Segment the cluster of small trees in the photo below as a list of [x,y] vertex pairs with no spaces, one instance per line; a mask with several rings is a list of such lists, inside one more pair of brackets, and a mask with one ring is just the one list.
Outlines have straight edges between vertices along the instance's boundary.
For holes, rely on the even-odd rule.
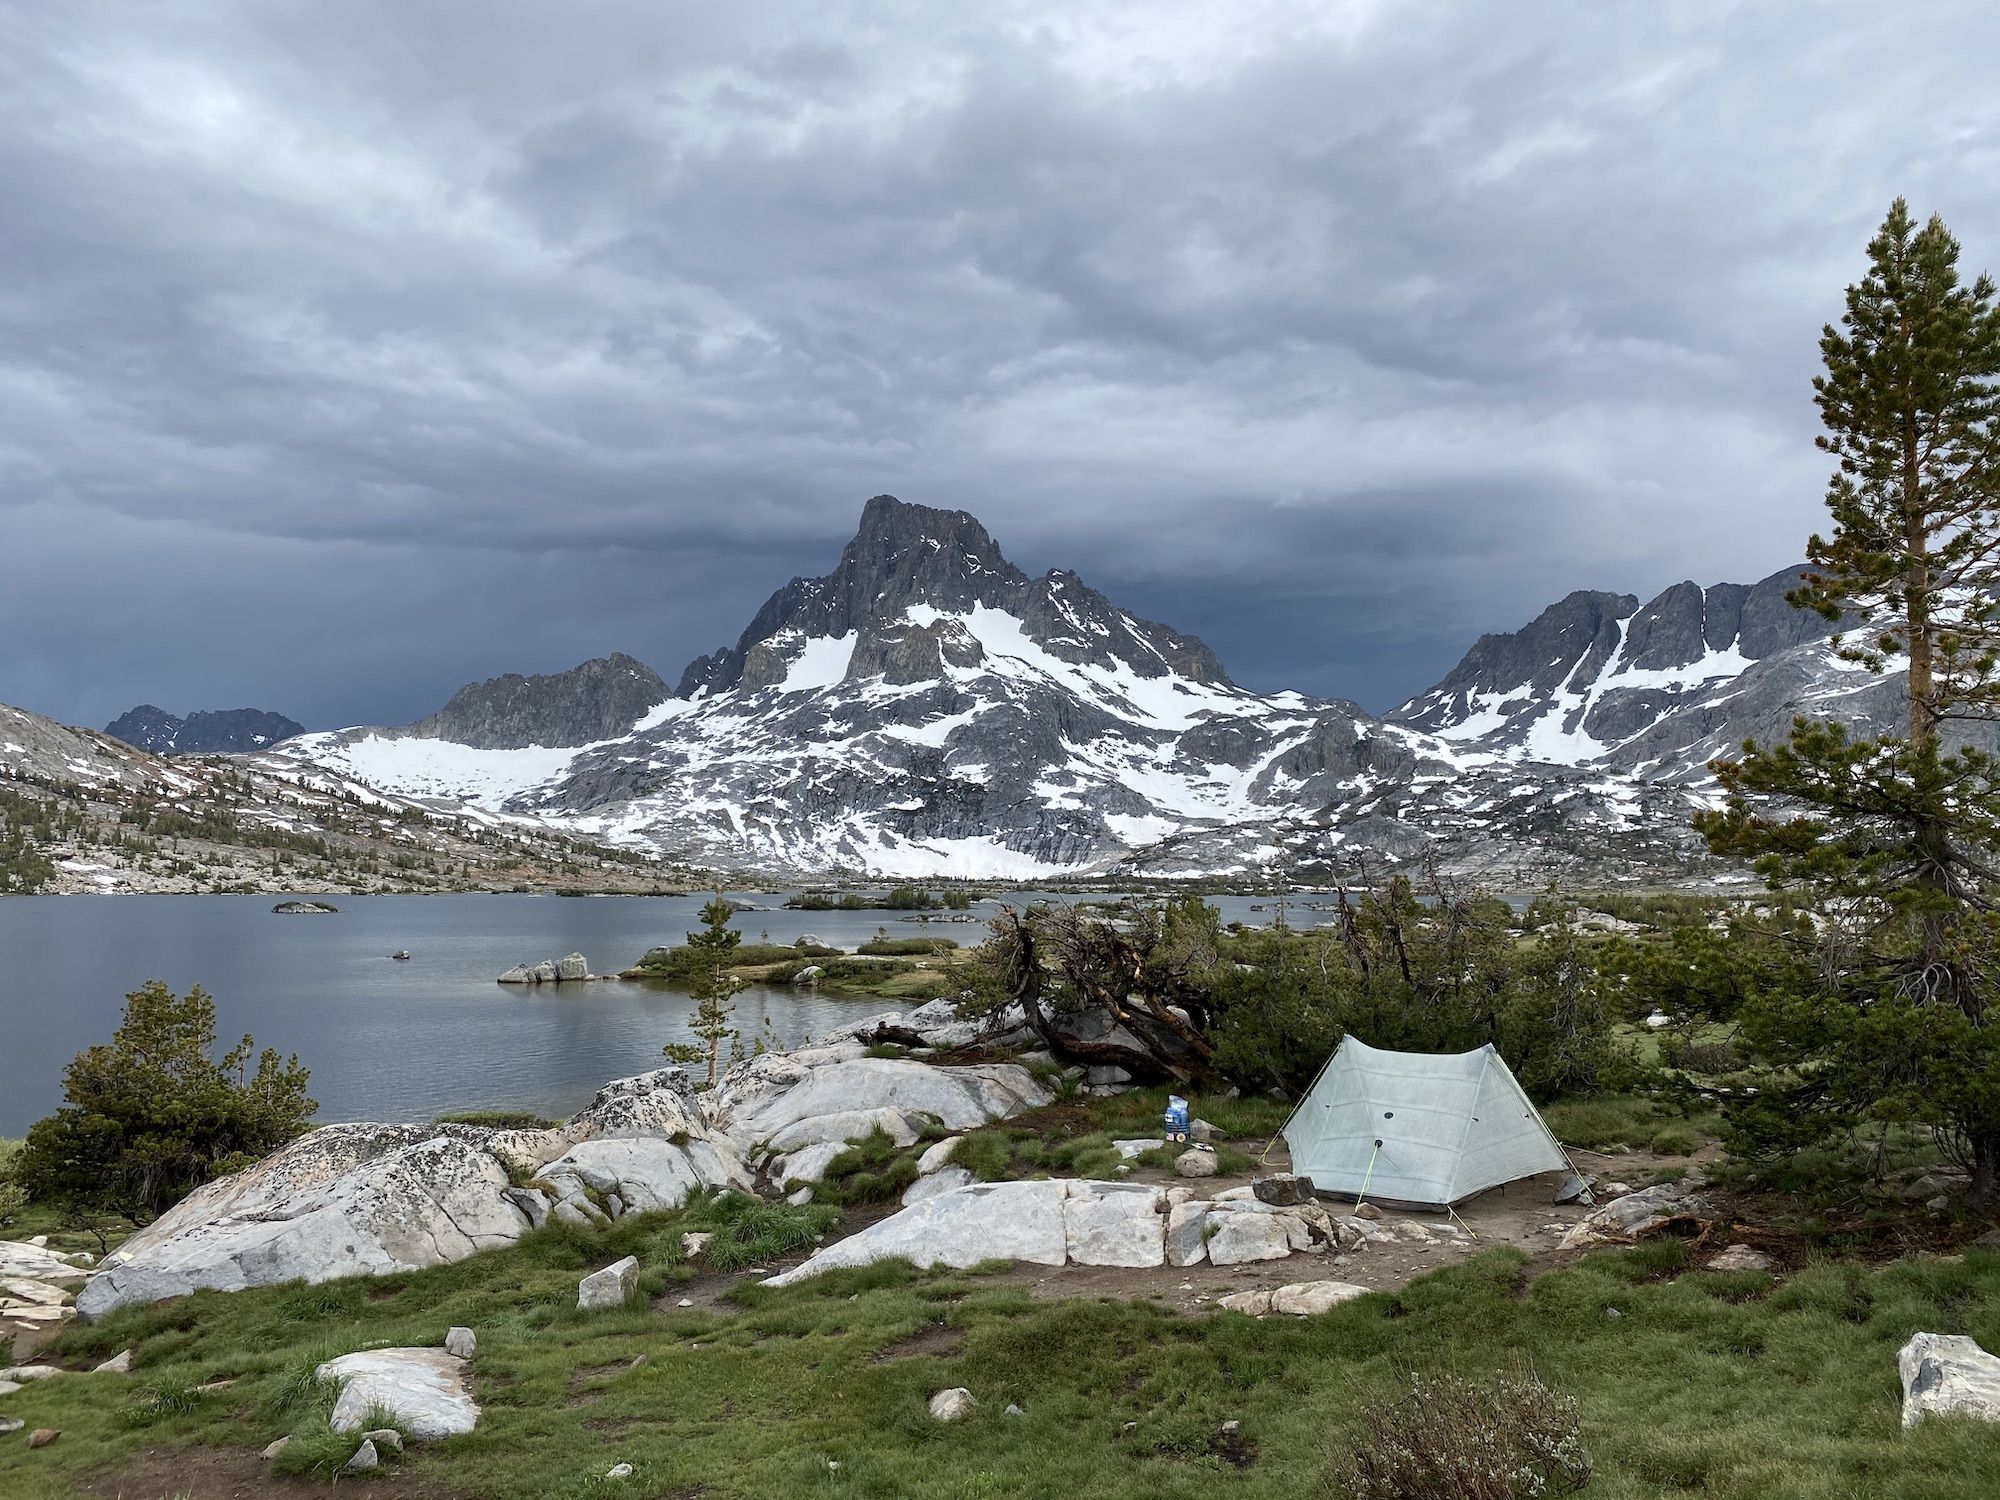
[[264,1156],[306,1129],[318,1105],[307,1095],[308,1073],[297,1060],[266,1049],[258,1054],[249,1035],[219,1059],[215,1057],[215,1003],[198,985],[181,997],[154,980],[128,995],[123,1021],[109,1043],[85,1049],[64,1070],[65,1104],[34,1125],[11,1164],[12,1181],[30,1200],[78,1217],[110,1212],[138,1223],[150,1219],[207,1181]]
[[1334,923],[1311,930],[1223,931],[1218,911],[1193,895],[1174,897],[1118,923],[1060,906],[1002,915],[990,955],[1003,994],[1022,1003],[1030,1024],[1067,1060],[1120,1066],[1141,1079],[1230,1085],[1297,1096],[1344,1037],[1352,1033],[1372,1045],[1410,1051],[1460,1051],[1495,1043],[1536,1097],[1590,1090],[1619,1064],[1612,1036],[1617,996],[1561,900],[1537,903],[1525,919],[1497,898],[1430,879],[1424,888],[1398,876],[1379,888],[1338,898]]

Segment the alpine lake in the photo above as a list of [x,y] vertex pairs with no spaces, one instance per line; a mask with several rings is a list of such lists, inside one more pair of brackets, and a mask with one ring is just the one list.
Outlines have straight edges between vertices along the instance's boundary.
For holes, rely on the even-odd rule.
[[[568,897],[511,894],[328,896],[333,914],[276,914],[282,894],[8,897],[0,902],[0,1137],[16,1137],[62,1102],[62,1069],[84,1047],[111,1040],[127,992],[158,978],[179,993],[198,983],[215,998],[219,1049],[250,1033],[258,1045],[297,1055],[309,1069],[320,1121],[422,1119],[469,1109],[528,1110],[559,1118],[582,1106],[605,1081],[663,1066],[662,1045],[691,1040],[692,996],[661,981],[615,979],[528,987],[496,983],[507,968],[580,951],[600,975],[628,969],[648,948],[684,942],[708,896]],[[741,909],[733,924],[747,943],[789,944],[806,935],[848,949],[877,937],[937,936],[976,945],[1001,902],[1113,899],[1112,891],[1080,898],[1001,892],[964,914],[936,913],[926,923],[903,911],[785,910],[789,891],[730,893]],[[733,1023],[746,1042],[762,1035],[790,1047],[843,1022],[905,1003],[754,984],[736,992]],[[1209,897],[1229,921],[1268,922],[1267,897]]]

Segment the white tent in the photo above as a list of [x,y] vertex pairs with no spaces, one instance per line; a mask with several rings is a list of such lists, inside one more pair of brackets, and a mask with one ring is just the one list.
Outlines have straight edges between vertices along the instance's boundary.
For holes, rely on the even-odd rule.
[[1374,1049],[1349,1036],[1343,1040],[1283,1129],[1294,1172],[1311,1178],[1319,1191],[1441,1209],[1491,1187],[1540,1173],[1568,1169],[1566,1156],[1501,1057],[1490,1044],[1462,1054],[1418,1054]]

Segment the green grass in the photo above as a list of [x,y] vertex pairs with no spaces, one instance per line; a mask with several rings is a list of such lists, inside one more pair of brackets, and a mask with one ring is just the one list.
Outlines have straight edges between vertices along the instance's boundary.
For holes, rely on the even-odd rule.
[[870,940],[859,945],[856,951],[860,955],[888,957],[909,956],[925,957],[949,952],[960,948],[956,939],[941,938],[903,938]]
[[[808,944],[787,945],[743,943],[729,953],[728,966],[734,972],[797,960],[809,960],[841,956],[842,949]],[[632,976],[686,982],[693,979],[699,951],[681,945],[666,949],[660,960],[626,971]]]
[[[474,1372],[485,1415],[476,1434],[408,1452],[391,1466],[459,1493],[509,1500],[601,1493],[603,1471],[623,1460],[640,1471],[631,1495],[703,1494],[717,1500],[842,1495],[930,1500],[1068,1494],[1129,1500],[1320,1496],[1328,1454],[1344,1447],[1364,1403],[1402,1390],[1410,1369],[1488,1375],[1522,1360],[1581,1405],[1585,1441],[1598,1469],[1591,1500],[1687,1494],[1714,1500],[1967,1500],[1992,1494],[2000,1427],[1936,1422],[1902,1435],[1894,1352],[1914,1330],[1962,1332],[2000,1349],[2000,1255],[1974,1250],[1961,1263],[1817,1264],[1789,1279],[1689,1271],[1679,1244],[1595,1256],[1528,1284],[1520,1255],[1502,1249],[1313,1319],[1188,1318],[1145,1301],[1036,1301],[1023,1286],[966,1273],[932,1278],[897,1264],[840,1273],[783,1292],[744,1286],[720,1309],[575,1313],[575,1278],[623,1253],[638,1253],[649,1293],[669,1284],[681,1232],[698,1220],[801,1233],[796,1217],[759,1227],[750,1207],[717,1199],[676,1220],[628,1219],[606,1231],[543,1230],[510,1250],[403,1277],[188,1297],[67,1333],[55,1353],[72,1363],[135,1347],[133,1378],[78,1375],[30,1385],[6,1400],[7,1413],[65,1434],[44,1451],[0,1443],[0,1495],[72,1496],[85,1477],[107,1494],[106,1473],[137,1448],[203,1443],[255,1447],[292,1431],[283,1468],[323,1474],[353,1446],[323,1436],[326,1395],[309,1381],[318,1360],[368,1344],[437,1343],[454,1322],[479,1332]],[[972,1420],[940,1427],[922,1409],[932,1391],[962,1383],[982,1402]],[[1256,1461],[1237,1472],[1210,1451],[1213,1434],[1238,1420]],[[177,1394],[224,1374],[237,1383],[204,1399]],[[911,1353],[909,1340],[943,1333],[942,1352]]]
[[1638,1095],[1612,1095],[1600,1097],[1561,1100],[1541,1107],[1544,1122],[1564,1145],[1597,1152],[1618,1145],[1649,1150],[1656,1137],[1671,1130],[1676,1140],[1692,1137],[1694,1144],[1685,1149],[1694,1150],[1714,1131],[1719,1122],[1711,1112],[1685,1116],[1679,1110]]
[[[1044,1176],[1110,1177],[1123,1159],[1112,1144],[1115,1139],[1159,1138],[1169,1091],[1163,1087],[1134,1089],[1106,1098],[1079,1097],[1048,1110],[967,1133],[952,1159],[985,1181],[1014,1180]],[[1284,1101],[1265,1097],[1226,1098],[1197,1096],[1190,1099],[1191,1114],[1227,1132],[1229,1139],[1214,1142],[1219,1171],[1232,1175],[1250,1171],[1255,1164],[1254,1152],[1284,1124],[1292,1107]],[[1133,1159],[1131,1165],[1170,1170],[1184,1147],[1161,1147]]]

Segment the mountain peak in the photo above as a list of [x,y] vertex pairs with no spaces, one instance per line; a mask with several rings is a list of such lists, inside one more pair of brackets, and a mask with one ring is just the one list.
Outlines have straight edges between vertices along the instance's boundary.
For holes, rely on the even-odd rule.
[[624,734],[650,709],[670,696],[665,683],[650,667],[619,651],[554,674],[527,676],[511,673],[462,687],[442,709],[407,727],[411,734],[486,749],[514,749],[532,746],[564,748],[580,746]]
[[689,664],[678,687],[679,696],[797,682],[791,669],[809,649],[813,654],[812,680],[819,681],[832,661],[836,676],[881,674],[900,684],[940,677],[950,620],[967,621],[983,609],[1010,616],[1027,635],[1062,660],[1121,659],[1140,678],[1176,673],[1199,682],[1227,683],[1226,674],[1203,642],[1121,612],[1073,573],[1055,569],[1034,581],[1007,559],[984,526],[968,512],[929,507],[878,494],[865,503],[855,537],[846,544],[832,573],[818,579],[797,578],[771,596],[735,644]]

